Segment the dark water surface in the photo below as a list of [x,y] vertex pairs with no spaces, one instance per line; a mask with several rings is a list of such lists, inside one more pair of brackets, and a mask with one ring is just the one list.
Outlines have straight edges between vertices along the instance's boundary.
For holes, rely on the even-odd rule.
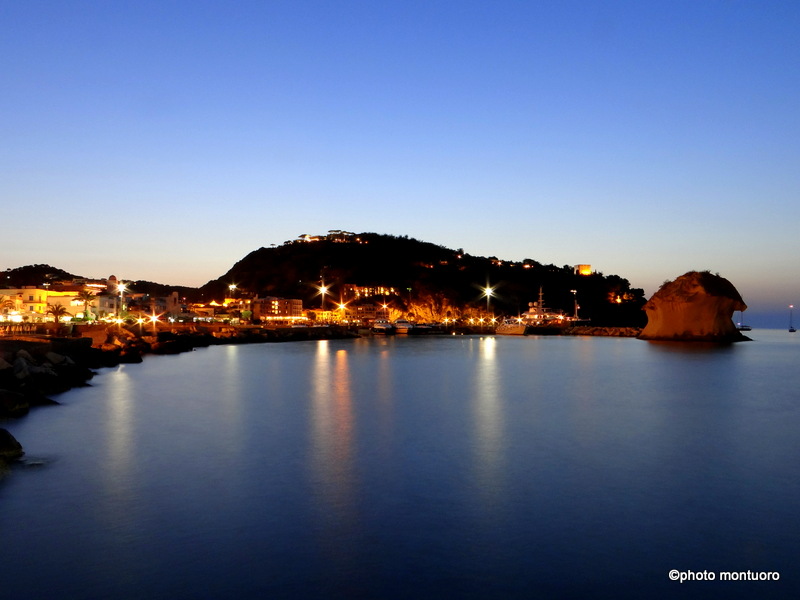
[[[2,423],[26,448],[29,467],[17,467],[0,484],[0,597],[9,599],[74,598],[379,598],[796,598],[800,590],[800,338],[781,331],[753,331],[754,341],[722,348],[648,343],[632,339],[552,337],[448,337],[371,339],[214,347],[102,371],[89,387],[60,395],[63,406],[36,410],[25,419]],[[721,582],[719,571],[779,572],[780,581]],[[670,581],[672,570],[714,573],[716,581]]]

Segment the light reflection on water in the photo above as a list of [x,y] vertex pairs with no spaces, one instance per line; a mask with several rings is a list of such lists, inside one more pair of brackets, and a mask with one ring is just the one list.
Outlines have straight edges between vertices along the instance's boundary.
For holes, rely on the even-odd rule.
[[114,375],[113,382],[108,391],[107,414],[103,421],[107,426],[103,431],[106,445],[107,467],[97,473],[103,480],[105,502],[99,505],[99,515],[108,531],[114,531],[123,539],[135,534],[136,521],[130,518],[136,509],[134,494],[131,482],[137,459],[134,443],[134,415],[135,407],[132,392],[134,384],[126,366],[120,366]]
[[312,419],[313,423],[312,446],[313,481],[318,487],[314,493],[315,497],[327,503],[325,509],[340,513],[352,505],[353,470],[352,439],[354,427],[349,379],[347,350],[341,349],[332,354],[327,341],[323,341],[318,346],[312,379],[313,383],[313,406]]
[[496,346],[497,340],[491,336],[478,340],[478,360],[474,369],[472,382],[470,386],[474,393],[473,405],[475,430],[474,459],[476,474],[476,485],[486,510],[495,510],[502,501],[503,493],[503,466],[505,459],[505,439],[503,433],[503,396],[502,383],[497,363]]
[[[47,459],[43,470],[16,470],[0,484],[0,539],[17,550],[0,563],[0,579],[9,597],[144,597],[397,598],[658,597],[676,593],[666,575],[670,569],[780,569],[785,580],[769,589],[769,597],[794,597],[793,558],[800,549],[800,525],[794,506],[800,491],[800,411],[796,397],[800,345],[775,333],[754,341],[725,348],[655,344],[626,339],[464,337],[354,340],[254,346],[222,346],[105,371],[89,387],[62,395],[63,407],[35,411],[28,418],[6,425],[31,454]],[[680,588],[687,597],[753,597],[753,586]]]

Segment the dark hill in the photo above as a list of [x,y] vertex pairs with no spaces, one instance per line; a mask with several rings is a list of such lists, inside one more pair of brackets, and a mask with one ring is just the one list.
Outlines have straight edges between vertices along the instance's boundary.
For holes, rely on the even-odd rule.
[[220,299],[225,296],[230,284],[236,284],[241,293],[302,299],[305,306],[319,306],[318,288],[322,281],[331,288],[329,299],[338,302],[344,284],[393,288],[400,294],[385,298],[398,308],[413,313],[420,319],[435,320],[472,314],[486,309],[486,299],[482,289],[488,284],[495,289],[490,308],[494,314],[516,315],[527,309],[528,302],[537,300],[540,285],[544,292],[546,306],[572,314],[575,297],[580,305],[580,317],[591,318],[596,325],[642,325],[644,321],[643,305],[645,301],[643,290],[631,288],[628,281],[618,276],[576,275],[571,266],[543,265],[529,259],[522,262],[501,261],[493,257],[475,257],[438,245],[409,238],[363,232],[343,239],[329,236],[317,241],[296,241],[272,248],[260,248],[240,260],[224,275],[200,288],[204,297]]
[[80,278],[61,269],[45,264],[36,264],[10,269],[3,272],[3,280],[0,285],[12,288],[30,286],[39,286],[43,283],[58,280],[71,280]]

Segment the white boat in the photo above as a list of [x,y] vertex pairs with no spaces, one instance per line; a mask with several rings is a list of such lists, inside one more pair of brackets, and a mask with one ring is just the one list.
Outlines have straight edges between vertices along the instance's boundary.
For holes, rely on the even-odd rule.
[[394,322],[395,333],[400,334],[408,334],[412,332],[415,327],[414,323],[404,319],[399,319]]
[[751,331],[751,326],[745,324],[744,321],[743,317],[743,313],[744,312],[740,311],[740,317],[741,321],[737,324],[737,330],[742,331]]
[[374,333],[387,335],[395,333],[395,328],[393,324],[387,320],[383,319],[376,319],[373,323],[370,330]]
[[525,335],[528,327],[526,323],[520,318],[516,319],[507,319],[495,328],[495,333],[499,335]]
[[542,289],[540,286],[538,302],[529,302],[529,309],[520,316],[514,319],[507,319],[495,329],[495,334],[506,335],[516,335],[539,334],[557,333],[567,326],[573,325],[580,321],[576,316],[569,316],[560,310],[550,310],[544,306]]

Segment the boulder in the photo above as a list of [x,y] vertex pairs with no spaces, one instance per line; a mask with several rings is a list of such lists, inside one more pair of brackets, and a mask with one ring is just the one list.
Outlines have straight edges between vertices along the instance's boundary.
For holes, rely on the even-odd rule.
[[27,398],[21,393],[15,391],[0,389],[0,418],[19,417],[28,413],[30,404]]
[[74,361],[70,357],[50,351],[50,352],[45,353],[45,359],[51,364],[55,366],[74,366]]
[[749,339],[738,331],[732,320],[734,311],[744,311],[747,307],[736,288],[727,279],[706,271],[702,272],[692,271],[662,285],[644,306],[649,321],[638,338],[649,340],[727,342],[743,341]]
[[143,362],[142,353],[138,348],[132,347],[124,347],[119,354],[119,359],[120,363],[139,363]]
[[21,457],[24,453],[21,444],[5,429],[0,429],[0,460],[12,460]]

